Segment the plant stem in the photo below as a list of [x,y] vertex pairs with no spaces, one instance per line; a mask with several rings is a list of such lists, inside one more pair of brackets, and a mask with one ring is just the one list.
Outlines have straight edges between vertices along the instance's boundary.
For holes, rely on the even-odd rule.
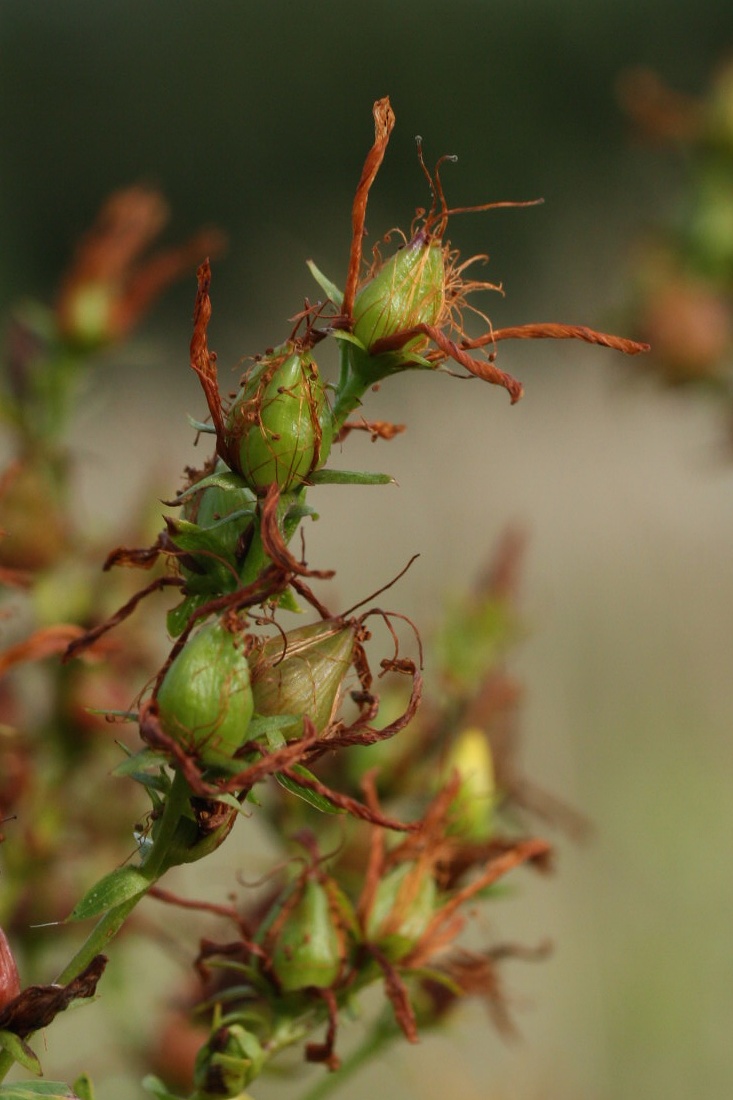
[[[81,973],[98,954],[102,953],[121,928],[128,916],[167,869],[167,860],[179,821],[185,812],[191,791],[182,773],[176,771],[165,804],[153,845],[141,869],[148,881],[147,888],[104,913],[82,945],[56,979],[57,985],[66,985]],[[7,1050],[0,1050],[0,1082],[13,1065],[14,1060]]]
[[79,950],[56,979],[57,984],[66,984],[79,974],[106,946],[115,936],[130,913],[166,870],[166,861],[176,829],[190,794],[190,789],[182,773],[176,771],[170,788],[154,842],[141,869],[149,881],[148,887],[142,892],[106,912],[101,918]]

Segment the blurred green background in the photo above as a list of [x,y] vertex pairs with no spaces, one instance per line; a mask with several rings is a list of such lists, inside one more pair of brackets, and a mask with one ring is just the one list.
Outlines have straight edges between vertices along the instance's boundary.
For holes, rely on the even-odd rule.
[[[733,823],[731,740],[733,624],[733,465],[715,409],[683,394],[664,393],[613,353],[577,345],[503,346],[499,363],[525,382],[524,402],[511,409],[503,392],[436,376],[401,376],[376,395],[368,415],[408,422],[409,431],[387,446],[350,438],[344,462],[393,472],[399,488],[319,491],[320,521],[308,535],[309,560],[338,567],[331,599],[345,606],[386,582],[416,550],[422,554],[391,600],[429,632],[449,584],[459,590],[477,571],[508,522],[524,526],[530,537],[523,607],[532,631],[516,663],[527,689],[523,751],[528,774],[592,817],[596,833],[584,847],[560,843],[559,874],[549,882],[524,881],[489,933],[534,943],[549,935],[556,953],[540,966],[508,965],[506,979],[523,1038],[507,1047],[476,1007],[463,1012],[444,1035],[392,1052],[348,1090],[353,1098],[379,1090],[394,1100],[504,1100],[681,1100],[725,1097],[733,1086],[733,949],[730,932],[733,892],[727,849]],[[550,0],[335,3],[162,0],[0,0],[0,298],[4,307],[26,294],[48,299],[76,240],[108,191],[139,180],[160,186],[172,204],[171,240],[208,221],[227,231],[230,251],[214,266],[212,344],[234,383],[242,358],[282,339],[304,296],[317,294],[303,263],[310,256],[337,282],[344,281],[353,188],[372,137],[371,103],[389,93],[398,122],[369,210],[372,238],[409,219],[426,197],[412,138],[422,133],[428,164],[444,152],[460,155],[443,177],[451,205],[544,197],[545,206],[456,217],[449,236],[465,253],[490,252],[488,275],[506,288],[486,302],[495,325],[555,319],[623,330],[632,242],[652,220],[671,208],[684,174],[673,156],[634,143],[614,97],[615,81],[632,64],[652,65],[674,87],[696,94],[733,44],[733,6],[714,0]],[[113,357],[98,374],[77,417],[80,504],[99,528],[117,529],[142,484],[165,497],[185,463],[197,458],[184,414],[205,411],[187,357],[194,278],[170,292],[123,357]],[[78,1069],[78,1057],[51,1036],[52,1076]],[[211,891],[221,891],[240,857],[227,847]],[[253,1087],[258,1098],[296,1095],[288,1084]],[[100,1075],[105,1055],[95,1040],[88,1069]],[[102,1096],[128,1095],[121,1080],[107,1082]]]

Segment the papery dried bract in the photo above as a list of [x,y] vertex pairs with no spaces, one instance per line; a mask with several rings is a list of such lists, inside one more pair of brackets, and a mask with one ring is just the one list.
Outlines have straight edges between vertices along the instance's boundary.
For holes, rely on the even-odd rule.
[[303,728],[303,717],[307,715],[320,733],[327,728],[338,706],[342,684],[352,664],[356,642],[356,627],[354,623],[333,620],[317,623],[288,632],[285,636],[269,640],[251,656],[251,677],[255,711],[264,716],[293,715],[293,724],[282,731],[286,738],[300,736]]

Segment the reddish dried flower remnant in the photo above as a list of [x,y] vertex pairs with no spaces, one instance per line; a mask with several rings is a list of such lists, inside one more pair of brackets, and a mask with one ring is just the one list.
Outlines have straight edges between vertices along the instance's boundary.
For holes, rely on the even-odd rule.
[[[632,355],[647,349],[646,345],[597,333],[583,326],[531,325],[496,331],[490,329],[485,337],[469,341],[463,329],[462,311],[470,294],[481,289],[499,289],[492,284],[465,278],[466,269],[483,255],[460,264],[458,256],[443,239],[449,216],[462,210],[485,210],[500,206],[521,206],[533,203],[495,203],[449,211],[437,169],[432,177],[419,156],[433,196],[431,210],[417,212],[422,224],[400,251],[371,271],[362,286],[358,286],[368,194],[384,156],[394,121],[388,98],[374,104],[375,141],[365,163],[352,208],[352,241],[346,287],[335,329],[350,332],[348,349],[355,375],[370,384],[397,371],[418,367],[436,368],[452,359],[471,374],[507,389],[514,403],[523,394],[519,382],[495,366],[495,343],[505,338],[577,338],[612,347]],[[354,401],[337,403],[337,419],[341,423],[355,405]],[[482,359],[467,353],[491,345],[491,351]]]
[[203,229],[182,245],[162,250],[144,260],[143,253],[158,235],[169,218],[165,201],[157,191],[136,185],[113,194],[103,206],[94,225],[81,240],[76,255],[61,284],[56,311],[59,329],[62,335],[71,342],[84,345],[98,345],[112,342],[125,336],[164,289],[200,261],[202,255],[221,253],[225,239],[217,230]]

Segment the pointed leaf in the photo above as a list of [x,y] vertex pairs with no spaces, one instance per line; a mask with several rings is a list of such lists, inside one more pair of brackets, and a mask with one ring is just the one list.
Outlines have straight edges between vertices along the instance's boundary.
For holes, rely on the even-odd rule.
[[229,470],[217,471],[195,482],[177,496],[170,502],[170,506],[177,506],[185,502],[189,498],[202,490],[211,486],[215,486],[224,490],[235,490],[241,493],[244,489],[247,496],[251,496],[253,504],[256,499],[244,480],[241,476]]
[[100,879],[84,896],[72,911],[67,920],[72,921],[83,920],[98,916],[138,895],[144,894],[152,883],[139,869],[132,867],[119,867]]
[[[345,812],[324,796],[317,792],[300,785],[290,777],[276,772],[275,777],[282,787],[300,798],[319,811],[331,814],[340,814]],[[315,779],[312,773],[303,765],[291,765],[291,771],[310,779]]]
[[[28,1044],[21,1038],[13,1032],[5,1030],[0,1030],[0,1046],[6,1050],[14,1060],[36,1076],[41,1076],[43,1071],[39,1059]],[[4,1095],[0,1090],[0,1096]]]
[[328,277],[323,274],[312,260],[307,260],[307,265],[311,273],[315,280],[327,296],[334,304],[340,308],[343,303],[343,293]]
[[210,424],[199,421],[188,414],[187,418],[190,425],[198,432],[208,434],[216,434],[216,429]]
[[337,484],[372,485],[397,484],[393,476],[385,474],[357,471],[352,471],[329,469],[321,469],[310,475],[309,480],[313,485],[324,484]]
[[50,1081],[39,1081],[37,1082],[17,1082],[0,1086],[0,1100],[33,1100],[38,1097],[44,1097],[48,1100],[81,1100],[66,1082]]

